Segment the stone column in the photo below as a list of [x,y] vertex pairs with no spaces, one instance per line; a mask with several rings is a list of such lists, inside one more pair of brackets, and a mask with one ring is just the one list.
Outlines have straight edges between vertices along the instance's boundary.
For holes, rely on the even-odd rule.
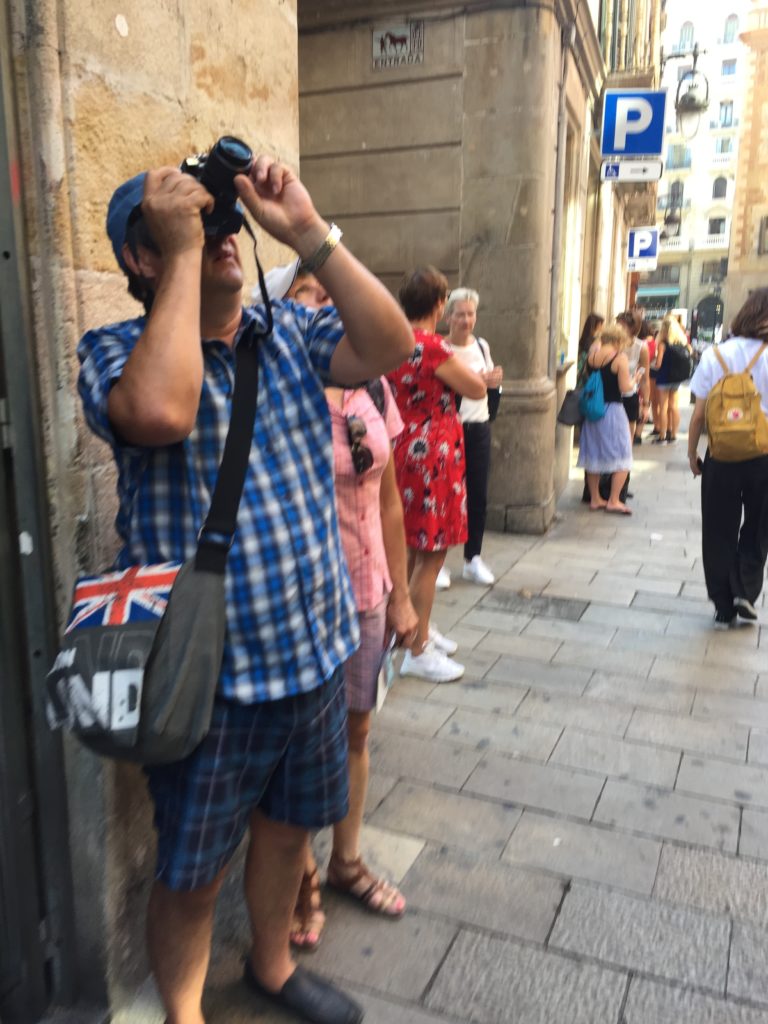
[[548,376],[548,326],[557,121],[557,86],[560,62],[560,31],[553,13],[539,9],[510,9],[466,17],[460,251],[460,280],[480,290],[480,330],[490,341],[495,361],[504,367],[503,397],[493,436],[493,465],[489,501],[489,528],[511,531],[545,531],[554,513],[553,453],[555,437],[555,386]]

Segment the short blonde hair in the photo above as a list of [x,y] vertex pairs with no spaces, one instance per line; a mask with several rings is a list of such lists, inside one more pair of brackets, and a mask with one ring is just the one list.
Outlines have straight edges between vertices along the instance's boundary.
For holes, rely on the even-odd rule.
[[456,288],[450,292],[447,301],[445,313],[446,318],[450,316],[456,303],[464,301],[471,301],[474,305],[476,311],[479,305],[479,294],[476,290],[469,288]]

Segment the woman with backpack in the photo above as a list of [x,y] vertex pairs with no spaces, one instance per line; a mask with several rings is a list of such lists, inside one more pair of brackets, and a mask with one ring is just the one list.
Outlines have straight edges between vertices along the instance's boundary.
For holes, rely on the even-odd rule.
[[[585,470],[590,494],[590,509],[594,511],[602,509],[610,513],[630,515],[631,511],[620,498],[621,491],[632,465],[632,447],[627,416],[621,394],[631,392],[632,384],[628,360],[625,350],[631,340],[621,324],[614,322],[603,327],[597,344],[590,351],[587,364],[591,372],[581,399],[591,391],[602,396],[590,409],[582,408],[586,415],[581,431],[578,466]],[[611,474],[610,496],[606,502],[599,494],[600,474]]]
[[[732,322],[732,337],[719,345],[706,347],[690,384],[696,403],[689,427],[688,458],[694,476],[702,475],[702,544],[703,566],[708,595],[715,605],[715,629],[728,629],[738,618],[754,622],[759,617],[755,605],[762,590],[768,547],[768,354],[768,288],[754,291]],[[698,443],[706,424],[709,445],[703,464],[698,455]]]
[[686,335],[679,322],[673,315],[669,314],[663,320],[657,338],[655,368],[657,370],[656,385],[659,403],[659,436],[654,440],[653,444],[672,444],[676,442],[680,421],[680,412],[678,404],[678,392],[681,384],[691,376],[691,348]]

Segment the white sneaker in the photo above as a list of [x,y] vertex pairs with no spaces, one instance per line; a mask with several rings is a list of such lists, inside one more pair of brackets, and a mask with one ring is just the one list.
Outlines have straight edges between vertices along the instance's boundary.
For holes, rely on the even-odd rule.
[[446,590],[450,588],[451,582],[450,572],[444,565],[439,571],[436,582],[436,590]]
[[465,670],[464,666],[454,661],[436,649],[431,642],[424,646],[423,653],[415,657],[410,650],[406,650],[400,669],[400,676],[408,675],[439,683],[456,681],[463,675]]
[[458,644],[454,641],[440,633],[437,628],[430,624],[429,626],[428,639],[438,651],[450,656],[456,653],[458,649]]
[[495,576],[482,560],[480,555],[475,555],[470,562],[464,561],[462,574],[462,578],[470,582],[485,586],[491,585],[495,583]]

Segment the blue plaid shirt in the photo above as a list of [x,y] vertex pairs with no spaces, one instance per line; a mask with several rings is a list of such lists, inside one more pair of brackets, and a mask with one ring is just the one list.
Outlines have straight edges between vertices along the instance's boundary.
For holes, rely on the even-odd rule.
[[[238,527],[226,567],[227,635],[219,687],[221,695],[246,704],[280,699],[319,687],[354,652],[359,639],[354,600],[340,541],[335,510],[331,425],[321,379],[327,381],[331,357],[344,331],[335,308],[314,312],[290,301],[273,302],[274,333],[259,346],[258,402],[249,469],[238,515]],[[112,447],[118,470],[119,509],[115,526],[123,543],[114,568],[187,559],[195,553],[197,535],[208,510],[229,424],[234,376],[234,351],[220,341],[203,341],[204,377],[196,424],[187,440],[157,449],[127,445],[115,435],[107,413],[108,396],[146,324],[143,317],[88,332],[77,347],[81,366],[79,389],[89,427]],[[264,327],[264,307],[245,308],[236,340],[253,317]]]

